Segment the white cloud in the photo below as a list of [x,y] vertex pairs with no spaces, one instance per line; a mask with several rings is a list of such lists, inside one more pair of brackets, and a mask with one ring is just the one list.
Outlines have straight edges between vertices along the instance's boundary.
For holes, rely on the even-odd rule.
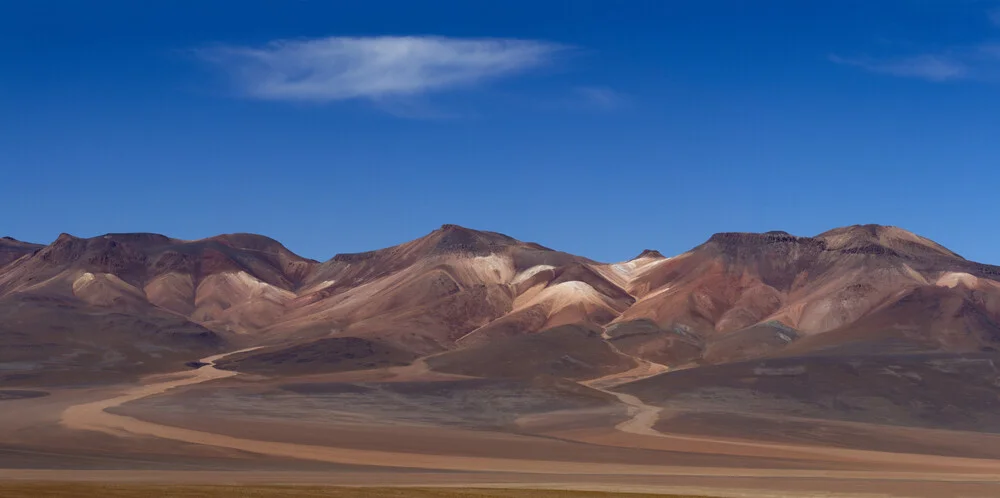
[[859,67],[872,72],[900,77],[915,78],[935,82],[944,82],[964,80],[971,80],[991,82],[1000,82],[1000,44],[986,43],[969,47],[954,47],[940,52],[890,58],[850,58],[833,55],[829,57],[831,61],[839,64]]
[[938,82],[963,79],[970,77],[970,69],[965,63],[958,59],[950,56],[934,55],[927,54],[894,59],[846,58],[831,55],[830,60],[836,63],[860,67],[872,72],[902,77],[918,78]]
[[[952,46],[931,52],[899,56],[875,58],[869,57],[846,57],[831,55],[828,59],[838,64],[853,66],[872,72],[900,77],[915,78],[935,82],[943,82],[963,80],[970,80],[1000,83],[1000,43],[985,42],[973,45]],[[1000,6],[986,11],[986,15],[993,24],[1000,28]]]
[[376,37],[333,37],[305,40],[279,40],[260,47],[234,46],[217,46],[196,51],[202,58],[217,65],[232,76],[240,92],[247,97],[270,100],[325,102],[352,99],[379,99],[426,94],[510,76],[550,63],[566,46],[540,41],[513,39],[463,39],[423,36],[380,36]]

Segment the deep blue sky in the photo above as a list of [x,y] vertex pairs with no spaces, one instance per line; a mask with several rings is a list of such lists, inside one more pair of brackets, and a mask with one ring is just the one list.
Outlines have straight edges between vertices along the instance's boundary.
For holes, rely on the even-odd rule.
[[[62,231],[85,237],[109,232],[150,231],[187,239],[240,231],[272,235],[300,254],[318,259],[400,243],[448,223],[492,230],[605,261],[628,259],[646,247],[676,254],[704,241],[714,232],[784,230],[803,236],[854,223],[896,224],[936,240],[971,259],[1000,264],[1000,9],[1000,2],[954,1],[568,1],[338,2],[304,1],[32,1],[0,1],[0,235],[48,243]],[[443,45],[419,61],[403,58],[404,69],[378,67],[346,83],[337,63],[299,48],[315,43],[347,44],[338,57],[352,56],[367,41],[408,35]],[[481,38],[502,39],[486,51],[433,74],[450,77],[460,70],[467,81],[447,86],[418,75],[405,92],[380,94],[366,86],[381,76],[400,84],[398,72],[449,56],[451,48]],[[298,57],[291,79],[315,83],[311,95],[289,85],[265,89],[266,72],[245,71],[246,49],[270,58]],[[542,55],[532,58],[509,48],[515,38]],[[491,56],[520,67],[502,73]]]

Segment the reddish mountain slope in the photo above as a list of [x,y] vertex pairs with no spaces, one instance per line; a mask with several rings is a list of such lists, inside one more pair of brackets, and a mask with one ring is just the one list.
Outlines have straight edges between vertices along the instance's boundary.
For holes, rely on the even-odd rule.
[[[1000,320],[995,302],[1000,268],[970,262],[930,241],[894,227],[856,226],[831,231],[814,237],[795,237],[779,231],[762,234],[718,234],[689,252],[670,259],[658,259],[633,276],[625,285],[639,300],[613,323],[620,332],[613,339],[625,350],[654,360],[678,356],[670,350],[675,337],[683,337],[702,350],[672,361],[724,362],[768,354],[804,337],[795,350],[803,353],[832,339],[868,327],[884,327],[906,321],[919,305],[909,304],[905,296],[929,295],[928,302],[941,303],[947,293],[936,293],[938,287],[976,287],[966,304],[951,312],[962,321],[967,313],[977,338],[961,341],[944,337],[951,333],[951,323],[944,320],[924,322],[923,339],[911,347],[928,350],[951,349],[976,352],[1000,333],[995,324]],[[647,324],[630,334],[629,322],[640,320]],[[885,329],[856,337],[873,339]]]
[[[63,234],[53,243],[44,247],[4,241],[4,254],[17,251],[22,255],[0,269],[0,370],[6,381],[77,382],[95,379],[120,379],[122,375],[176,369],[180,364],[226,348],[226,340],[220,333],[242,333],[274,322],[284,311],[284,304],[294,298],[294,291],[315,263],[298,257],[270,238],[253,235],[225,235],[197,241],[182,241],[155,234],[112,234],[86,239]],[[70,378],[63,371],[74,371]]]
[[284,311],[284,303],[294,298],[294,293],[315,263],[295,255],[275,241],[261,236],[245,234],[224,235],[197,241],[182,241],[155,234],[110,234],[85,240],[63,233],[55,242],[4,267],[0,279],[0,297],[16,294],[34,294],[71,297],[94,306],[136,310],[151,305],[184,316],[213,329],[241,332],[269,325]]
[[261,353],[280,351],[289,338],[354,337],[370,342],[375,349],[403,350],[422,355],[489,341],[495,338],[528,334],[563,324],[608,323],[632,302],[625,292],[593,271],[589,260],[491,232],[481,232],[447,224],[424,237],[397,246],[361,254],[339,255],[317,267],[307,280],[286,319],[267,330],[268,339],[280,345]]

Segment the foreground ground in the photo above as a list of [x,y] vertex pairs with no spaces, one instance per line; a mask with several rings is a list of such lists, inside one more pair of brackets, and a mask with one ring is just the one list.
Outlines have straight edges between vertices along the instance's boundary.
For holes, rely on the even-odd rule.
[[[626,374],[580,383],[549,379],[522,380],[480,379],[429,371],[420,361],[415,366],[289,379],[255,376],[213,368],[211,357],[200,368],[147,378],[135,385],[13,393],[5,398],[0,413],[0,496],[224,496],[602,496],[558,493],[539,489],[741,497],[1000,497],[1000,439],[990,434],[787,417],[749,418],[744,414],[695,410],[700,405],[675,403],[668,410],[616,390],[617,382],[634,379]],[[261,488],[281,484],[308,486],[400,486],[408,489]],[[414,489],[434,487],[504,488],[493,492]],[[632,374],[642,377],[656,373],[655,365],[640,365]]]
[[[374,472],[175,472],[153,471],[54,471],[0,472],[0,497],[91,496],[127,497],[136,496],[262,497],[273,496],[387,496],[391,497],[458,496],[568,497],[641,496],[745,498],[890,498],[894,497],[935,498],[940,497],[995,498],[1000,487],[997,482],[978,476],[944,476],[880,475],[876,472],[847,474],[808,473],[738,472],[738,476],[727,476],[724,471],[693,470],[674,469],[675,475],[624,476],[618,475],[545,475],[481,473],[416,473],[404,471]],[[285,490],[285,495],[257,494],[264,490]],[[188,490],[199,494],[181,495],[176,490]],[[437,490],[437,494],[419,494],[429,489]]]
[[73,497],[130,498],[153,497],[192,498],[360,498],[491,498],[498,497],[521,498],[645,498],[655,496],[661,498],[696,498],[692,496],[641,494],[556,490],[475,489],[387,488],[354,488],[251,486],[178,486],[156,485],[106,485],[73,483],[63,484],[41,483],[8,484],[0,483],[0,495],[9,498],[66,498]]

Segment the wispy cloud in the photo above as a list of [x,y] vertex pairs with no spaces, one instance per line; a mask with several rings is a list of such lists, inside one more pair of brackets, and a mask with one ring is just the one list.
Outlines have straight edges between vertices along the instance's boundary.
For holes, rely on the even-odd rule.
[[542,41],[513,39],[462,39],[426,36],[380,36],[376,37],[333,37],[304,40],[278,40],[259,47],[223,45],[201,49],[196,52],[201,58],[216,65],[230,75],[241,94],[250,98],[269,100],[324,102],[354,99],[381,100],[423,95],[511,76],[551,63],[567,46]]
[[524,103],[534,108],[552,111],[591,112],[613,112],[629,107],[632,99],[627,95],[606,86],[583,85],[558,90],[558,93],[550,93],[543,97],[530,99]]
[[575,96],[575,103],[579,107],[601,110],[613,110],[625,107],[628,103],[628,99],[620,93],[607,87],[589,86],[582,86],[573,89]]
[[840,64],[860,67],[872,72],[902,77],[918,78],[938,82],[968,78],[970,71],[969,67],[960,60],[948,56],[926,54],[893,59],[847,58],[834,55],[829,57],[831,61]]
[[995,26],[1000,27],[1000,7],[996,7],[988,11],[987,15],[989,19]]
[[[831,61],[838,64],[857,67],[871,72],[906,78],[914,78],[934,82],[947,82],[965,80],[1000,82],[1000,43],[985,41],[979,44],[959,46],[948,46],[934,51],[879,57],[852,57],[837,55],[828,56]],[[1000,6],[985,10],[986,17],[996,26],[1000,28]]]
[[933,82],[945,82],[963,80],[973,80],[996,81],[1000,75],[1000,44],[982,44],[970,47],[957,47],[938,52],[883,58],[829,56],[830,60],[838,64],[859,67],[871,72],[901,77],[922,79]]

